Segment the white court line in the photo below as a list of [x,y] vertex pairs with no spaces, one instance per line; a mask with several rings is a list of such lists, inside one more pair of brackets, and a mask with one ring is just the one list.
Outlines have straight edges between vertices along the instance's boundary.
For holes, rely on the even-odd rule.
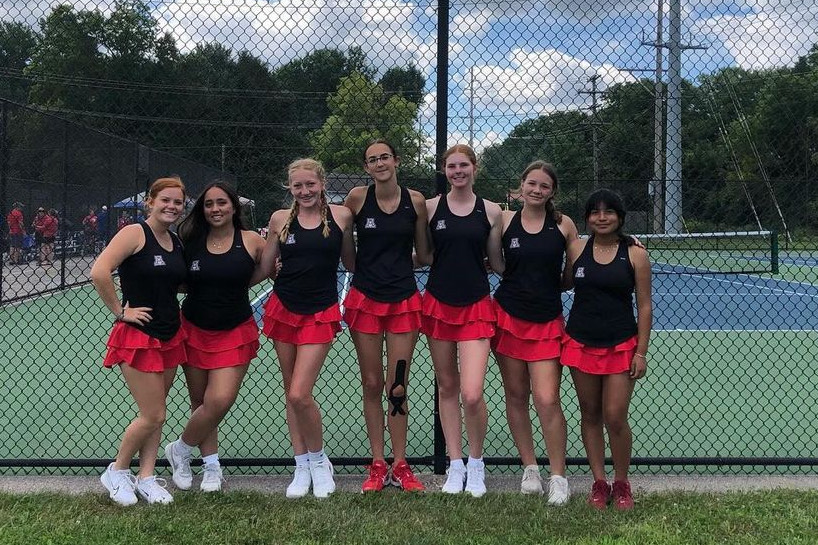
[[[680,273],[679,276],[685,276],[699,278],[705,278],[709,280],[743,286],[752,286],[752,287],[773,292],[779,292],[785,294],[811,297],[814,298],[818,298],[818,294],[811,294],[788,290],[777,288],[766,287],[766,286],[755,284],[749,284],[745,282],[734,281],[716,277],[704,275],[697,275],[686,273]],[[798,283],[802,285],[808,285],[814,288],[815,286],[810,284]],[[757,278],[764,279],[763,277],[755,277]]]
[[261,295],[254,299],[251,303],[251,307],[255,308],[258,304],[260,306],[261,302],[266,299],[273,290],[273,289],[274,288],[270,287],[264,291]]
[[340,297],[339,305],[342,316],[344,312],[344,303],[345,299],[350,287],[351,281],[351,273],[348,271],[344,271],[344,279],[342,287],[342,291]]
[[728,292],[718,292],[714,291],[698,292],[685,292],[679,291],[673,292],[667,291],[669,292],[655,290],[652,295],[669,296],[690,296],[694,297],[701,296],[724,296],[747,295],[767,295],[759,291]]
[[739,333],[785,333],[789,332],[800,333],[815,333],[816,329],[681,329],[677,328],[671,329],[658,329],[654,327],[652,331],[655,332],[659,331],[664,332],[682,333],[685,332],[701,332],[705,333],[714,332]]

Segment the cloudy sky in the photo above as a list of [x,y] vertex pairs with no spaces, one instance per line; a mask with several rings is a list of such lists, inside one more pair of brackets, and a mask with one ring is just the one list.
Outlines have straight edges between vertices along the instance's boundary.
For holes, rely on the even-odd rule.
[[[476,143],[495,141],[519,122],[549,111],[590,106],[589,77],[596,75],[598,88],[650,74],[631,71],[654,68],[655,49],[640,43],[655,40],[657,0],[453,0],[450,8],[449,91],[450,141],[467,140],[471,118]],[[276,66],[321,47],[347,48],[361,45],[370,62],[381,69],[413,63],[426,74],[428,81],[421,121],[425,127],[433,127],[436,96],[432,88],[435,80],[437,2],[430,0],[411,2],[396,0],[179,0],[155,1],[151,5],[162,30],[170,32],[184,51],[204,42],[218,41],[236,51],[246,49]],[[691,79],[724,66],[737,65],[747,68],[763,68],[791,64],[818,40],[818,3],[814,0],[682,0],[684,42],[707,46],[706,50],[690,50],[683,55],[684,76]],[[31,22],[42,16],[54,2],[0,0],[0,16]],[[75,0],[76,7],[110,9],[113,1]],[[669,8],[669,0],[665,0],[665,15]]]

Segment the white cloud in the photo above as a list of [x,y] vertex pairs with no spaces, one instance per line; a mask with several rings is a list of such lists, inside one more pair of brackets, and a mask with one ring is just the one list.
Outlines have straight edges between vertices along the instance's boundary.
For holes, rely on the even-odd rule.
[[[635,81],[633,76],[610,65],[596,65],[552,49],[541,51],[527,51],[523,49],[515,49],[509,54],[507,67],[489,65],[476,67],[474,71],[474,99],[476,109],[495,108],[526,117],[588,105],[592,98],[579,92],[583,89],[590,89],[589,78],[597,75],[597,90],[603,91],[612,84]],[[471,92],[468,77],[464,82],[464,96],[469,97]]]
[[645,13],[654,13],[656,9],[656,0],[650,0],[497,0],[489,0],[485,3],[481,3],[484,8],[493,12],[498,16],[510,17],[514,15],[528,17],[536,13],[552,19],[565,19],[587,24],[597,22],[610,17],[629,17],[634,14]]
[[418,31],[419,18],[424,17],[422,10],[415,3],[392,0],[316,0],[308,5],[298,0],[280,0],[273,2],[262,0],[229,0],[225,3],[218,3],[211,0],[178,0],[159,5],[154,13],[163,31],[168,31],[174,36],[180,49],[187,51],[199,44],[216,41],[236,51],[246,49],[273,65],[282,64],[320,48],[336,48],[345,50],[353,46],[360,46],[375,66],[404,65],[412,61],[427,73],[434,58],[434,45],[427,36],[421,36]]
[[749,69],[758,69],[790,65],[796,61],[798,57],[807,53],[811,45],[818,42],[818,5],[812,0],[748,0],[748,5],[754,12],[746,15],[723,15],[711,17],[694,23],[690,29],[695,33],[709,36],[723,45],[739,66]]

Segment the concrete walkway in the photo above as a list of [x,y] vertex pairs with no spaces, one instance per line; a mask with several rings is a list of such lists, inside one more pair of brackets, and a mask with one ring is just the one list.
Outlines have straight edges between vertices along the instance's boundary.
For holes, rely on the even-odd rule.
[[[818,475],[778,476],[645,476],[635,475],[630,478],[634,491],[642,493],[658,493],[678,491],[705,493],[719,493],[735,491],[756,491],[774,489],[818,490]],[[0,493],[42,493],[53,492],[70,494],[103,493],[104,489],[96,476],[0,476]],[[275,494],[282,494],[290,480],[290,475],[260,476],[226,476],[225,491],[251,491]],[[495,476],[487,475],[486,482],[489,492],[519,492],[520,476],[512,475]],[[363,479],[362,475],[340,475],[335,477],[339,491],[358,492]],[[569,481],[572,494],[585,495],[591,486],[590,476],[570,476]],[[446,477],[426,474],[418,476],[430,491],[439,491]],[[194,482],[194,491],[198,486],[198,477]]]

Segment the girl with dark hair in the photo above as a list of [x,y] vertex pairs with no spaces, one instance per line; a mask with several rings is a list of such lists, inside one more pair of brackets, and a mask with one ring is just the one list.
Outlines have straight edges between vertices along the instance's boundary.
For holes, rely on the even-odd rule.
[[296,465],[293,479],[286,492],[287,498],[306,496],[311,486],[316,497],[325,498],[335,490],[332,465],[324,451],[321,414],[313,396],[313,389],[334,337],[340,330],[341,315],[338,303],[337,276],[339,257],[348,270],[354,270],[355,252],[352,230],[353,216],[347,207],[328,204],[325,187],[326,175],[320,162],[310,159],[299,159],[290,164],[288,170],[288,186],[294,201],[290,209],[273,212],[269,224],[268,240],[262,259],[270,267],[280,256],[281,268],[274,283],[272,295],[265,305],[263,333],[272,339],[281,369],[286,397],[286,414]]
[[573,220],[555,209],[554,200],[558,187],[557,175],[552,165],[543,161],[534,161],[522,173],[520,191],[523,206],[520,211],[503,211],[503,227],[502,244],[505,264],[500,285],[494,295],[497,324],[492,346],[502,374],[506,400],[507,421],[524,466],[521,492],[525,494],[543,494],[543,487],[535,456],[529,407],[532,394],[546,444],[551,474],[549,483],[548,502],[553,505],[564,505],[569,499],[568,483],[565,474],[566,440],[566,422],[560,402],[561,365],[559,360],[564,326],[561,297],[563,278],[568,272],[562,267],[566,246],[577,239],[577,230]]
[[[477,169],[477,158],[471,147],[457,144],[444,153],[443,165],[450,187],[449,193],[427,200],[427,210],[433,248],[433,259],[423,299],[421,331],[426,334],[438,384],[440,418],[445,438],[450,464],[443,492],[454,494],[465,491],[476,498],[486,493],[484,464],[482,454],[487,429],[487,411],[483,392],[491,339],[495,331],[495,312],[489,295],[490,289],[484,260],[487,255],[492,268],[502,270],[501,242],[502,228],[502,212],[498,204],[478,197],[473,190]],[[464,415],[469,447],[468,465],[462,463],[462,422]]]
[[259,235],[244,225],[238,193],[229,184],[217,181],[208,185],[197,199],[189,215],[179,226],[178,233],[185,246],[187,295],[182,306],[182,328],[186,335],[187,363],[184,367],[192,414],[181,436],[165,446],[165,455],[173,472],[173,481],[179,489],[186,490],[192,486],[191,458],[193,449],[198,446],[201,452],[204,472],[200,487],[205,492],[221,490],[222,473],[218,455],[218,425],[234,403],[250,362],[257,354],[259,347],[259,334],[249,300],[248,289],[268,276],[270,271],[261,266],[261,257],[265,242]]
[[[179,178],[160,178],[151,185],[145,202],[152,212],[145,222],[127,226],[118,232],[96,260],[91,270],[91,279],[101,299],[114,316],[116,321],[107,343],[108,350],[104,362],[105,367],[119,366],[139,410],[138,416],[126,429],[115,461],[110,464],[100,478],[113,501],[124,506],[136,504],[138,495],[150,503],[171,503],[173,499],[161,480],[153,476],[163,426],[166,416],[166,397],[175,376],[177,366],[187,360],[184,342],[184,332],[180,326],[178,289],[185,279],[185,264],[181,241],[170,229],[183,211],[185,195],[184,186]],[[123,300],[117,299],[112,272],[118,269]],[[135,480],[130,470],[131,459],[139,451],[139,474]]]
[[[591,237],[573,241],[568,247],[568,260],[571,270],[575,294],[566,329],[561,358],[562,364],[570,367],[581,411],[581,434],[594,480],[588,501],[595,508],[604,509],[610,501],[619,510],[630,510],[634,504],[628,476],[632,445],[632,436],[627,417],[635,381],[646,374],[647,353],[652,321],[651,280],[650,264],[646,250],[635,245],[632,238],[622,234],[626,212],[620,196],[606,188],[591,193],[586,203],[585,218]],[[614,469],[614,486],[608,484],[604,466],[605,449],[603,423],[608,433]],[[633,312],[633,293],[636,297],[636,318]]]
[[[351,287],[344,303],[344,318],[349,328],[357,352],[363,387],[364,415],[373,458],[368,477],[362,485],[362,492],[380,491],[388,482],[409,491],[420,491],[424,489],[406,461],[408,417],[407,391],[410,365],[420,326],[421,300],[414,277],[412,253],[414,248],[419,256],[429,256],[425,199],[419,192],[400,187],[396,172],[400,159],[392,145],[380,138],[372,142],[363,152],[364,168],[375,182],[370,186],[352,188],[344,203],[354,214],[357,237],[356,265]],[[390,432],[393,460],[391,471],[385,460],[383,398],[385,391],[388,402],[386,421]],[[384,377],[383,353],[386,343],[386,373]]]

